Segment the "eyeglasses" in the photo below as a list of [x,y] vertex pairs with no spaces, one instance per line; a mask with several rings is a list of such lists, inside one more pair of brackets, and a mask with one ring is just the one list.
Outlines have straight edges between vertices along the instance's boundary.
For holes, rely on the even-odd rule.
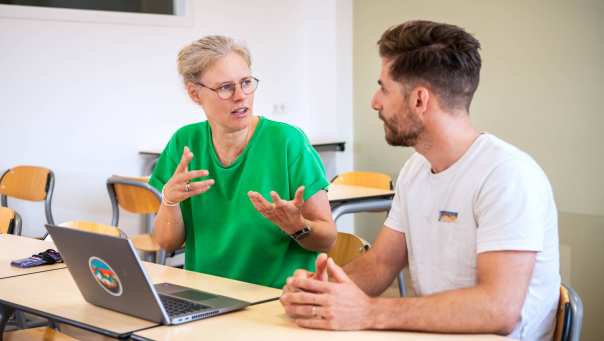
[[[223,84],[218,87],[214,88],[209,87],[205,85],[200,82],[194,82],[198,85],[213,91],[217,94],[219,98],[226,100],[232,98],[236,91],[237,83],[231,82]],[[243,93],[246,94],[250,94],[254,92],[257,88],[259,81],[256,77],[248,77],[240,80],[239,84]]]

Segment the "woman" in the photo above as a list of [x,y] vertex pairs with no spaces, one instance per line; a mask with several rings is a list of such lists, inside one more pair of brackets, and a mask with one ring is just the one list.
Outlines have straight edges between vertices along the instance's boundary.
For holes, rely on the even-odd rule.
[[208,121],[184,126],[175,133],[162,153],[150,179],[150,184],[162,191],[162,204],[155,220],[154,240],[163,248],[169,251],[180,247],[186,241],[185,269],[192,270],[274,287],[281,288],[289,275],[298,268],[313,270],[317,252],[329,250],[335,241],[336,233],[325,189],[328,184],[320,158],[303,133],[297,128],[254,115],[253,102],[258,80],[252,76],[250,56],[246,48],[223,36],[207,36],[181,49],[178,58],[178,68],[190,98],[203,108]]

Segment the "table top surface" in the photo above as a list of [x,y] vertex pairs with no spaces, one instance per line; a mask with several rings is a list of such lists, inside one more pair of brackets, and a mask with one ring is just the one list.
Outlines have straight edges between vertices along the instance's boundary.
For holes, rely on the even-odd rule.
[[383,198],[391,198],[394,194],[394,190],[387,190],[376,188],[352,185],[331,184],[328,188],[328,197],[330,202],[344,201],[364,199]]
[[[285,313],[279,301],[274,300],[281,295],[281,290],[190,271],[144,262],[144,266],[153,283],[168,282],[239,299],[258,304],[250,306],[244,310],[176,326],[161,326],[156,323],[116,312],[87,303],[80,293],[67,268],[0,278],[0,302],[19,308],[93,331],[113,336],[126,336],[133,332],[133,338],[160,340],[189,340],[199,334],[210,340],[253,340],[282,339],[287,337],[288,341],[329,340],[415,340],[506,340],[507,338],[491,335],[455,335],[384,331],[337,332],[304,329],[297,326]],[[9,251],[0,253],[2,259],[6,258],[6,254],[20,252],[27,254],[54,246],[51,242],[10,235],[0,235],[0,249]]]
[[134,333],[133,339],[143,340],[148,339],[173,341],[190,340],[203,334],[203,339],[212,340],[262,340],[315,341],[333,341],[342,340],[349,341],[360,340],[365,341],[378,340],[382,341],[395,340],[399,341],[410,340],[428,341],[455,340],[494,340],[509,340],[508,338],[492,335],[458,335],[419,333],[395,331],[362,331],[340,332],[306,329],[297,326],[285,313],[278,300],[249,307],[246,310],[175,326],[161,326]]
[[[157,326],[157,323],[119,313],[93,305],[85,301],[67,268],[54,271],[50,271],[3,279],[0,280],[0,301],[15,307],[22,307],[27,311],[49,317],[57,318],[61,322],[72,324],[93,331],[112,336],[123,336],[140,329]],[[204,274],[197,273],[150,263],[143,263],[153,283],[168,282],[200,290],[232,297],[254,303],[269,300],[277,299],[281,295],[281,290],[233,280]]]
[[47,317],[51,316],[59,321],[79,326],[89,330],[101,332],[105,331],[107,335],[115,336],[128,334],[134,331],[159,325],[157,323],[122,314],[87,303],[82,296],[70,274],[68,269],[58,269],[58,270],[43,272],[3,279],[0,280],[0,301],[32,313]]
[[59,269],[66,267],[64,263],[49,265],[45,265],[24,269],[11,266],[10,262],[17,259],[26,258],[51,248],[56,249],[54,243],[26,237],[8,234],[0,234],[0,279],[40,272]]

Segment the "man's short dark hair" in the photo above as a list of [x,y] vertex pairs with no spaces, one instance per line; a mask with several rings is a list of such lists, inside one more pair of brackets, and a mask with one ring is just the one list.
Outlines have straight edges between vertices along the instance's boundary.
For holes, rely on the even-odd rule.
[[404,81],[411,84],[424,83],[438,96],[441,104],[448,109],[464,108],[468,112],[474,93],[477,88],[480,76],[481,60],[479,52],[480,42],[462,28],[453,25],[426,21],[409,21],[385,31],[378,42],[380,56],[392,61],[389,75],[396,81]]

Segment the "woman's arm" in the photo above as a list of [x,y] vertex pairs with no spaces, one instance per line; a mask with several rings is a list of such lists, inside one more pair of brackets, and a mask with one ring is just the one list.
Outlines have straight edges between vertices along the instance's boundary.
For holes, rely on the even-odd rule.
[[192,179],[208,175],[208,170],[203,170],[187,171],[188,165],[194,156],[187,147],[184,147],[183,155],[180,162],[169,181],[163,186],[161,205],[155,220],[155,226],[153,234],[153,240],[163,249],[170,251],[177,249],[185,242],[185,230],[179,203],[191,197],[206,192],[214,183],[213,179],[190,183]]
[[311,230],[307,237],[298,241],[299,244],[306,249],[321,252],[328,252],[333,246],[335,242],[337,234],[336,226],[332,218],[331,209],[326,191],[320,190],[307,200],[302,207],[302,213],[303,219]]
[[163,249],[170,252],[180,247],[185,242],[185,230],[179,205],[173,206],[168,206],[164,204],[165,199],[162,199],[162,203],[155,220],[153,235],[153,240]]

